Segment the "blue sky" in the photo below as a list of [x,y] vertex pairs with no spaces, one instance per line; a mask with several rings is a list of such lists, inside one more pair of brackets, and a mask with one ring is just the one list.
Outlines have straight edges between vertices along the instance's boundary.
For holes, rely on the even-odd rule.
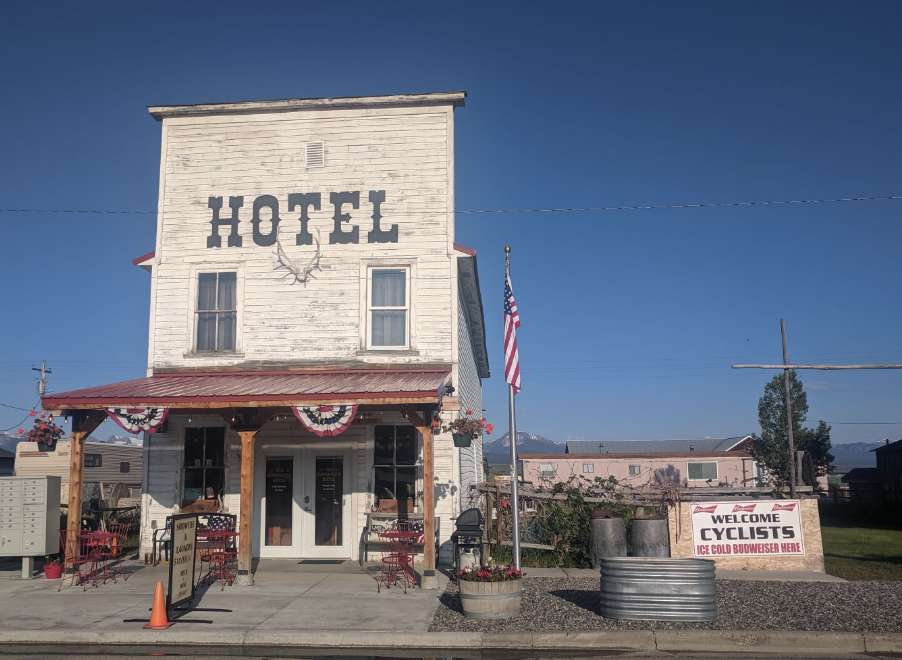
[[[145,113],[149,104],[466,89],[470,99],[456,117],[457,205],[459,209],[611,206],[710,201],[814,199],[902,194],[902,95],[898,83],[902,61],[897,3],[456,3],[433,7],[418,3],[58,3],[10,2],[0,25],[0,208],[151,210],[156,204],[160,126]],[[513,283],[522,314],[520,428],[558,439],[658,439],[728,435],[757,431],[756,406],[768,372],[730,370],[731,362],[779,359],[779,318],[787,318],[792,356],[798,360],[902,362],[900,295],[902,200],[834,204],[649,210],[611,213],[460,215],[457,240],[478,248],[494,377],[485,383],[487,414],[501,432],[506,428],[506,395],[500,366],[502,245],[513,243]],[[145,367],[149,278],[128,260],[153,248],[152,215],[0,213],[0,402],[29,407],[36,399],[32,366],[45,357],[53,369],[50,388],[59,390],[141,376]],[[834,422],[834,442],[902,437],[902,425],[839,424],[835,422],[902,422],[902,372],[804,373],[813,419]],[[0,407],[0,429],[17,423],[21,413]]]

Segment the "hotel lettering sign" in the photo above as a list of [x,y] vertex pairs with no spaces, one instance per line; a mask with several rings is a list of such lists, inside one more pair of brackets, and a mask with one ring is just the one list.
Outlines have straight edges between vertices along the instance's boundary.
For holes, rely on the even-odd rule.
[[167,593],[167,610],[193,600],[195,584],[194,580],[195,574],[197,514],[173,515],[171,535],[171,559],[169,569],[169,581]]
[[804,555],[802,527],[800,516],[801,503],[797,500],[755,500],[751,501],[711,502],[690,502],[693,539],[694,556],[704,558],[743,556]]
[[[295,245],[313,245],[313,237],[308,228],[311,210],[320,212],[324,198],[319,192],[311,193],[290,193],[284,201],[275,196],[267,194],[256,197],[251,204],[252,241],[258,246],[273,246],[278,239],[279,227],[282,222],[288,222],[290,213],[297,229]],[[229,196],[226,203],[223,197],[210,196],[208,200],[208,207],[211,211],[211,231],[206,243],[208,248],[223,248],[223,237],[227,247],[242,247],[244,239],[239,232],[240,215],[245,205],[244,196]],[[360,244],[360,226],[352,222],[352,211],[360,208],[361,191],[330,192],[328,198],[332,213],[332,229],[329,235],[329,244]],[[398,243],[398,226],[394,224],[383,228],[381,208],[386,196],[384,190],[370,190],[367,195],[370,208],[366,237],[367,243]]]

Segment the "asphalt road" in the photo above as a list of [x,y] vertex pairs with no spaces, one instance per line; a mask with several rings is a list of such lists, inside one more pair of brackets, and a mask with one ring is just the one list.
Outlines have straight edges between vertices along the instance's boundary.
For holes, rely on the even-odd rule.
[[884,654],[827,655],[800,655],[796,656],[776,655],[756,655],[744,653],[730,654],[719,653],[713,654],[646,652],[599,654],[590,653],[578,654],[567,652],[557,655],[542,654],[525,656],[520,652],[515,654],[507,652],[468,656],[358,655],[359,651],[349,651],[349,655],[336,655],[333,651],[323,655],[312,655],[308,652],[300,652],[296,655],[282,654],[269,656],[243,655],[221,655],[217,654],[205,655],[192,654],[184,655],[161,650],[156,653],[148,653],[141,655],[122,654],[107,655],[59,653],[57,648],[35,646],[26,653],[7,653],[5,649],[0,649],[0,658],[7,659],[35,660],[35,658],[65,658],[73,660],[137,660],[152,657],[176,657],[188,660],[200,660],[229,659],[239,657],[260,660],[268,660],[278,658],[309,658],[313,660],[396,660],[402,658],[422,658],[426,660],[465,660],[469,658],[491,660],[511,660],[518,658],[561,660],[587,660],[591,658],[600,658],[606,660],[633,660],[645,658],[657,659],[702,660],[716,660],[722,658],[735,658],[739,660],[773,660],[790,657],[800,660],[841,660],[902,658],[902,656],[889,656]]

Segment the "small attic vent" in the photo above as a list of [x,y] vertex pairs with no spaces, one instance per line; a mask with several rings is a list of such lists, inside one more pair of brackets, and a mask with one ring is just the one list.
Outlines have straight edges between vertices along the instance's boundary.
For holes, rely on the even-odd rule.
[[306,144],[306,167],[310,168],[315,167],[324,167],[324,143],[320,141],[321,142],[311,142]]

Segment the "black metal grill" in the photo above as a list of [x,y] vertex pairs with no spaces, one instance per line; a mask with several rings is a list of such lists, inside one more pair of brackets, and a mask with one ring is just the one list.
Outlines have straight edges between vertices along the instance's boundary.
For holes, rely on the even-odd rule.
[[483,564],[482,548],[484,535],[484,518],[481,511],[477,508],[471,508],[461,512],[456,521],[455,531],[452,535],[452,540],[454,547],[454,553],[455,573],[460,567],[460,557],[461,551],[472,551],[479,556],[480,565]]

